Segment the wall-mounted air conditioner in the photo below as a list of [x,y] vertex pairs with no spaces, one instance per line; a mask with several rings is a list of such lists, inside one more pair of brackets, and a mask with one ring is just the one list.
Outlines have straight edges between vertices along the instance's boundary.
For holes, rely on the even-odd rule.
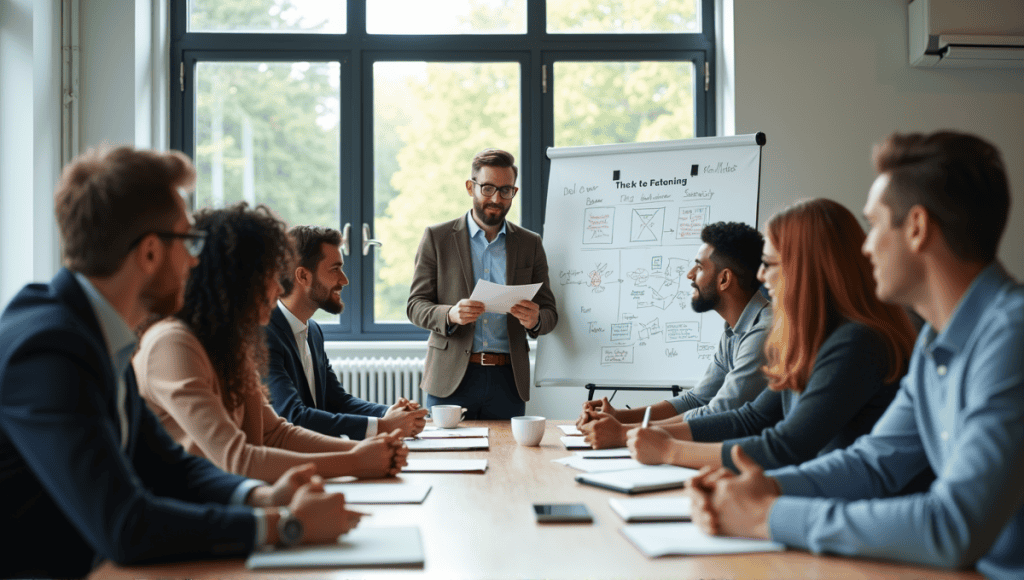
[[909,58],[911,66],[957,68],[1024,68],[1024,0],[909,0]]

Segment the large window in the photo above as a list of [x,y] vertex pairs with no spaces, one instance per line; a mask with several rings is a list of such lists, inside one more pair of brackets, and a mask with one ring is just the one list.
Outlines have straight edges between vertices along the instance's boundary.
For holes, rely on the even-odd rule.
[[664,140],[713,134],[713,0],[528,1],[524,0],[183,0],[172,0],[172,68],[179,76],[172,89],[172,146],[194,157],[198,169],[197,206],[219,206],[241,200],[270,205],[287,223],[332,226],[347,234],[345,310],[340,316],[317,314],[330,339],[419,339],[427,333],[407,322],[405,311],[415,252],[425,226],[465,214],[471,203],[464,187],[473,153],[490,146],[512,151],[520,167],[519,194],[508,219],[542,233],[549,147]]

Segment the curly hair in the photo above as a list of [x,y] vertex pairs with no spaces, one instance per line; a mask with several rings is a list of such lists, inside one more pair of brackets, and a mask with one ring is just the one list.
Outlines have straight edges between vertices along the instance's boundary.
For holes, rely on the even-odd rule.
[[735,222],[716,222],[704,227],[701,233],[701,241],[714,248],[710,258],[718,268],[729,268],[736,277],[740,287],[750,294],[758,289],[757,273],[760,265],[763,248],[763,238],[760,232],[745,223]]
[[207,231],[207,239],[197,265],[192,271],[186,287],[184,305],[176,317],[188,325],[206,351],[219,381],[223,404],[230,411],[241,405],[245,395],[263,388],[258,375],[266,370],[268,356],[264,335],[260,328],[259,312],[271,284],[277,284],[280,273],[286,271],[294,261],[294,251],[284,223],[263,204],[251,209],[244,201],[224,209],[205,209],[195,215],[195,228]]

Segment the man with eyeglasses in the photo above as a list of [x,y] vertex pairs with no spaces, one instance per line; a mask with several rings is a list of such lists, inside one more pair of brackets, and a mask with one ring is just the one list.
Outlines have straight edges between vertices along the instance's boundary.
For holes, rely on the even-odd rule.
[[[466,189],[474,204],[465,216],[426,228],[417,253],[407,312],[411,322],[430,331],[422,387],[427,393],[427,405],[448,404],[466,407],[466,419],[507,419],[524,414],[530,395],[530,371],[526,336],[536,337],[554,330],[557,320],[555,300],[550,287],[546,257],[540,236],[505,220],[518,189],[515,185],[518,172],[513,155],[503,150],[487,149],[474,156]],[[485,303],[468,299],[480,279],[503,285],[543,284],[532,301],[524,299],[511,308],[510,314],[485,313]]]
[[206,460],[189,455],[171,439],[140,398],[129,361],[138,344],[135,330],[149,318],[168,316],[182,307],[186,282],[206,235],[193,229],[179,190],[195,183],[195,170],[187,157],[177,152],[161,153],[123,148],[85,153],[66,168],[57,187],[55,207],[66,264],[48,284],[30,284],[19,292],[0,316],[0,518],[7,530],[0,566],[0,577],[81,577],[105,558],[121,564],[243,555],[264,544],[333,541],[359,520],[346,510],[343,496],[325,493],[312,465],[293,468],[272,485],[225,473]]

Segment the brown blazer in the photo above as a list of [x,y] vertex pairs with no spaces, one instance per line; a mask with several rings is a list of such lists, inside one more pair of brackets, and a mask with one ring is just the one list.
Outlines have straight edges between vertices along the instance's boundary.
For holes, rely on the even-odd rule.
[[[456,219],[426,228],[415,259],[414,274],[407,306],[407,315],[412,323],[430,331],[422,389],[436,397],[447,397],[457,389],[467,369],[472,348],[476,323],[456,326],[451,334],[447,334],[447,313],[454,304],[471,294],[474,284],[467,218],[465,214]],[[546,255],[539,235],[506,221],[506,283],[510,285],[543,283],[533,301],[540,306],[538,333],[529,333],[532,338],[552,331],[557,323],[556,303],[549,282]],[[513,371],[518,392],[523,401],[530,399],[530,371],[526,336],[528,332],[512,314],[506,316]]]

